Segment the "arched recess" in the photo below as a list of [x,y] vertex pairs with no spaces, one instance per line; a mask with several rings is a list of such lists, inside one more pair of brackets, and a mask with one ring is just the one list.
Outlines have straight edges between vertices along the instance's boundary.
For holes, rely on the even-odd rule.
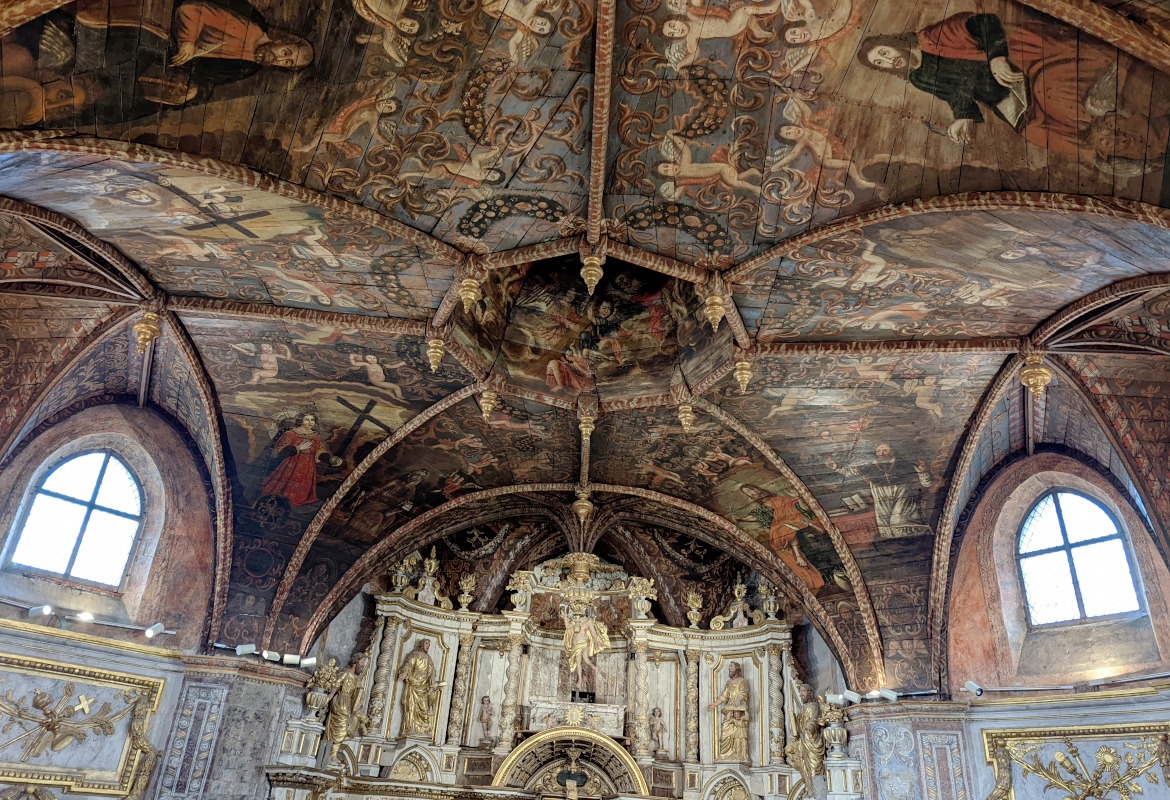
[[[700,506],[651,490],[634,487],[592,483],[591,488],[595,494],[638,497],[665,505],[697,519],[694,533],[732,552],[745,563],[784,589],[801,604],[810,620],[820,631],[836,654],[851,685],[871,688],[869,684],[879,685],[884,678],[883,662],[871,656],[864,673],[855,658],[880,651],[880,642],[869,641],[868,654],[854,654],[846,645],[829,614],[804,583],[798,578],[767,548],[728,520]],[[431,526],[445,515],[470,505],[516,494],[573,493],[576,484],[555,484],[530,484],[499,487],[461,495],[416,517],[366,551],[332,587],[319,604],[317,610],[309,620],[299,646],[299,652],[307,652],[322,629],[364,583],[396,557],[425,545],[432,540]]]
[[[955,692],[966,679],[990,686],[1035,685],[1063,685],[1124,674],[1164,672],[1170,664],[1170,570],[1157,553],[1147,523],[1124,491],[1096,464],[1079,454],[1044,451],[1009,461],[986,476],[957,532],[958,547],[947,611],[947,688]],[[1035,628],[1030,625],[1016,557],[1021,526],[1038,499],[1055,490],[1076,492],[1102,505],[1121,527],[1128,545],[1141,610],[1102,621],[1092,620]]]
[[649,787],[641,770],[628,752],[609,737],[580,727],[559,727],[545,730],[525,740],[504,759],[496,773],[491,785],[496,788],[524,789],[541,766],[564,756],[567,748],[573,747],[582,751],[580,758],[602,769],[615,783],[622,793],[646,797],[650,795]]
[[[955,561],[961,541],[955,540],[955,527],[967,499],[962,496],[981,434],[994,407],[1014,384],[1025,361],[1018,355],[1007,361],[981,401],[960,451],[959,459],[940,520],[935,546],[928,617],[931,634],[931,654],[940,689],[945,687],[949,679],[949,668],[945,652],[947,611]],[[1150,459],[1139,441],[1131,437],[1123,441],[1117,431],[1131,429],[1120,408],[1101,409],[1101,400],[1087,383],[1089,376],[1077,374],[1074,366],[1066,362],[1061,358],[1048,358],[1045,363],[1054,370],[1066,386],[1079,395],[1094,416],[1099,430],[1123,459],[1142,501],[1147,508],[1163,509],[1165,496]],[[1027,343],[1029,349],[1042,350],[1047,343],[1058,340],[1063,332],[1082,328],[1086,319],[1097,320],[1124,309],[1130,299],[1170,287],[1170,274],[1158,274],[1118,282],[1077,300],[1037,327]],[[1148,517],[1164,559],[1168,551],[1165,521],[1157,513]],[[1050,353],[1053,357],[1062,353],[1058,344]],[[1076,346],[1064,350],[1071,355],[1076,352]],[[1118,419],[1119,427],[1109,423],[1111,419]]]

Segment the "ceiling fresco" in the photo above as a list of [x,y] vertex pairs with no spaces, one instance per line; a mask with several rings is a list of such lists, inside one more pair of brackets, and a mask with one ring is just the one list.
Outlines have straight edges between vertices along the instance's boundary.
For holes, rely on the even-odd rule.
[[[508,574],[581,546],[658,582],[657,616],[684,625],[686,593],[702,593],[705,619],[722,606],[735,576],[778,586],[788,615],[818,627],[858,688],[936,686],[951,534],[987,474],[1037,449],[1065,451],[1113,476],[1169,546],[1167,358],[1170,354],[1170,66],[1167,4],[1108,0],[1094,6],[1094,35],[1070,26],[1078,8],[1065,0],[680,0],[436,0],[116,0],[13,0],[0,7],[0,387],[0,442],[8,454],[61,415],[90,402],[141,402],[183,428],[206,470],[219,515],[212,639],[303,652],[363,585],[383,586],[394,559],[434,544],[450,589],[464,571],[478,576],[478,610],[506,608]],[[1016,376],[1024,355],[1043,351],[1056,374],[1045,401],[1028,399]],[[139,353],[134,323],[159,313],[163,333]],[[586,524],[568,508],[580,491],[596,505]],[[586,258],[604,270],[591,289],[582,278]]]

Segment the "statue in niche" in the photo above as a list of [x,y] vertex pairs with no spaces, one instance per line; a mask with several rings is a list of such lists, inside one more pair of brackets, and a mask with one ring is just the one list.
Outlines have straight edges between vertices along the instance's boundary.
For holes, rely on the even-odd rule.
[[597,616],[596,611],[591,605],[583,606],[571,601],[561,605],[560,612],[565,628],[563,643],[565,659],[569,669],[571,691],[580,692],[593,692],[597,674],[596,655],[610,647],[606,625]]
[[748,738],[750,690],[739,662],[734,661],[729,664],[728,671],[729,677],[718,697],[708,705],[708,711],[722,710],[722,719],[716,745],[716,759],[730,760],[746,763],[750,762]]
[[795,732],[785,751],[790,765],[797,769],[804,782],[806,795],[823,798],[825,790],[817,786],[815,779],[822,776],[821,787],[825,770],[825,759],[826,745],[823,732],[822,709],[813,689],[808,683],[800,683],[798,690],[800,705],[795,717]]
[[481,705],[478,717],[481,727],[482,734],[479,743],[480,748],[490,748],[494,746],[496,741],[492,734],[492,730],[494,725],[495,711],[494,707],[489,696],[484,695],[481,699]]
[[651,713],[651,717],[649,721],[649,731],[651,750],[656,758],[669,758],[669,753],[666,752],[665,747],[666,726],[663,717],[663,713],[661,707],[654,707]]
[[400,736],[430,739],[434,731],[439,692],[444,683],[435,681],[435,665],[429,653],[431,643],[429,639],[419,639],[400,667],[399,673],[404,683],[401,706],[402,720]]
[[360,712],[363,699],[361,685],[367,663],[366,655],[362,653],[355,656],[346,670],[337,670],[327,673],[323,670],[318,673],[329,676],[322,682],[330,685],[320,687],[332,692],[325,723],[325,739],[331,743],[329,754],[329,762],[336,762],[343,742],[347,739],[363,733],[367,721],[365,715]]

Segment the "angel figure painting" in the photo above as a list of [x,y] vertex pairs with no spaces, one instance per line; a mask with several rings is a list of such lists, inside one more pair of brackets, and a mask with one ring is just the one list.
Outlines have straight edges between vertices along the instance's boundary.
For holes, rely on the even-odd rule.
[[506,22],[515,27],[515,31],[510,36],[507,47],[510,61],[516,66],[523,66],[529,61],[539,47],[538,37],[547,37],[552,33],[555,25],[553,18],[548,15],[560,12],[561,0],[486,0],[482,6],[482,11],[493,18]]
[[691,147],[678,135],[678,131],[672,130],[666,133],[659,147],[660,152],[667,161],[657,166],[658,175],[670,179],[659,185],[659,194],[668,199],[677,199],[688,192],[703,188],[720,186],[729,190],[742,190],[756,196],[760,194],[759,180],[761,176],[760,170],[755,168],[739,170],[736,165],[738,154],[736,146],[716,148],[708,161],[696,161]]
[[662,34],[673,42],[667,46],[665,56],[675,71],[696,62],[703,39],[730,38],[751,35],[763,43],[774,38],[774,33],[763,28],[757,18],[779,13],[783,5],[791,7],[795,4],[794,0],[774,0],[767,3],[743,3],[729,10],[713,6],[705,7],[690,4],[683,6],[676,5],[672,10],[679,11],[682,19],[670,19],[662,25]]

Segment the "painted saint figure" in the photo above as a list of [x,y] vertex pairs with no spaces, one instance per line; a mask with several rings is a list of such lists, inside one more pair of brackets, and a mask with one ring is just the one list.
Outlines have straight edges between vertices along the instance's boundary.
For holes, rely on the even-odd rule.
[[317,415],[306,411],[298,416],[294,427],[285,430],[278,436],[272,448],[280,462],[262,483],[262,495],[283,497],[294,507],[316,503],[318,499],[316,489],[318,463],[323,458],[331,466],[341,466],[342,460],[326,452],[317,431]]
[[750,689],[739,662],[733,661],[728,666],[728,679],[718,697],[707,706],[709,711],[722,710],[722,718],[716,745],[716,759],[729,760],[745,763],[750,762],[748,734]]
[[875,456],[873,462],[839,468],[833,459],[828,459],[828,466],[846,477],[862,477],[869,485],[873,501],[875,518],[879,538],[896,538],[933,534],[921,509],[919,494],[921,490],[931,487],[934,483],[933,478],[925,461],[919,460],[913,467],[915,475],[914,485],[905,482],[892,447],[883,442],[875,447]]
[[429,654],[431,640],[421,639],[416,642],[414,649],[406,657],[398,671],[404,683],[401,705],[402,718],[400,736],[405,737],[417,737],[429,739],[433,735],[438,694],[441,684],[435,682],[435,666]]
[[1025,24],[1005,25],[997,14],[957,13],[914,34],[871,36],[863,40],[856,56],[864,66],[906,78],[912,85],[948,103],[955,121],[947,128],[947,136],[964,145],[974,140],[975,124],[985,122],[985,111],[999,118],[1031,143],[1049,150],[1075,156],[1083,150],[1095,114],[1086,101],[1095,93],[1100,94],[1099,80],[1117,86],[1118,54],[1112,49],[1077,37],[1075,30],[1052,27],[1040,28]]

